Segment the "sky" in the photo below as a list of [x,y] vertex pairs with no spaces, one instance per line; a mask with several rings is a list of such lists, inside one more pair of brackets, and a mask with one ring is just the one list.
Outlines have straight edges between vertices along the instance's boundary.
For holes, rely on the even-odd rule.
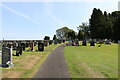
[[18,39],[25,40],[31,40],[29,39],[36,40],[40,40],[44,38],[44,36],[50,36],[51,40],[52,39],[54,34],[56,34],[56,30],[58,29],[66,26],[76,31],[77,33],[77,27],[83,23],[81,22],[89,22],[93,9],[94,8],[98,8],[102,10],[102,11],[106,11],[109,13],[113,12],[118,10],[118,0],[101,1],[99,0],[91,0],[91,2],[86,0],[84,1],[81,0],[81,1],[72,2],[68,1],[64,2],[54,1],[55,0],[48,2],[50,1],[31,1],[23,2],[25,1],[18,2],[13,1],[9,2],[7,0],[3,2],[0,2],[0,17],[1,15],[0,22],[0,26],[1,24],[0,31],[0,39],[6,39],[10,40],[10,39],[14,40]]

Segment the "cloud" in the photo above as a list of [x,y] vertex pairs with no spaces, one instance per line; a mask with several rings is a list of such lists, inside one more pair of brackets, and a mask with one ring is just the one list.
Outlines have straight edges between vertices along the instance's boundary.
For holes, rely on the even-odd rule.
[[20,16],[36,24],[37,25],[41,25],[35,21],[29,16],[25,14],[15,10],[1,3],[0,2],[0,6],[6,9],[11,12]]

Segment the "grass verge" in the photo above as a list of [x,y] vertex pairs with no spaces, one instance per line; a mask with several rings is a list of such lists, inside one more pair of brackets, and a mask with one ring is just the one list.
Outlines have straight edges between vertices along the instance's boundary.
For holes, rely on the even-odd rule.
[[[47,57],[50,53],[51,52],[43,52],[29,51],[23,51],[23,55],[18,57],[19,56],[15,56],[11,57],[14,59],[12,61],[14,65],[15,66],[8,69],[4,68],[2,70],[2,77],[5,78],[32,78],[34,75],[38,70],[38,69],[42,63]],[[61,44],[56,45],[52,44],[54,45],[51,45],[47,47],[45,47],[45,50],[53,50],[58,46]],[[37,46],[35,46],[35,49],[37,49]],[[15,53],[15,51],[12,52]]]
[[68,68],[71,76],[73,78],[118,78],[118,45],[116,44],[108,45],[104,45],[104,43],[101,47],[97,47],[98,45],[94,46],[96,47],[84,46],[67,46],[65,49],[65,56],[68,64]]

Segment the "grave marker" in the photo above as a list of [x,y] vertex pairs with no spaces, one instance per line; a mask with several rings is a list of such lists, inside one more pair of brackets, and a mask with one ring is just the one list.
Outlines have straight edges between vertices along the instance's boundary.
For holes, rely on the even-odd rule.
[[83,40],[82,45],[83,46],[87,46],[87,44],[85,40]]
[[93,40],[91,41],[90,42],[90,46],[95,46],[95,42]]
[[39,42],[38,45],[38,51],[44,51],[44,43]]
[[12,67],[13,66],[12,61],[12,47],[10,48],[3,46],[2,49],[2,67],[6,67],[4,68],[8,67]]

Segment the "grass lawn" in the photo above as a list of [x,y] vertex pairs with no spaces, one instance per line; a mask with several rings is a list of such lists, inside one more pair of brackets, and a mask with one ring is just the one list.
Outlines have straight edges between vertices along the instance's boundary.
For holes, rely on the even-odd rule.
[[[23,51],[23,52],[22,56],[17,57],[19,56],[13,56],[13,60],[12,61],[14,65],[14,67],[8,69],[4,68],[2,70],[2,77],[5,78],[30,78],[34,76],[34,75],[37,71],[39,67],[46,58],[50,52],[43,52],[29,51]],[[56,45],[52,44],[54,45],[51,45],[47,47],[45,47],[45,50],[53,50],[58,46],[61,44]],[[37,46],[35,46],[35,49],[37,49]],[[12,52],[15,53],[15,51]],[[26,49],[28,49],[27,47]]]
[[65,50],[65,54],[66,60],[68,64],[68,66],[69,72],[72,78],[118,78],[118,44],[106,45],[104,44],[100,47],[96,47],[99,45],[97,45],[94,47],[90,47],[89,45],[87,46],[66,46]]

